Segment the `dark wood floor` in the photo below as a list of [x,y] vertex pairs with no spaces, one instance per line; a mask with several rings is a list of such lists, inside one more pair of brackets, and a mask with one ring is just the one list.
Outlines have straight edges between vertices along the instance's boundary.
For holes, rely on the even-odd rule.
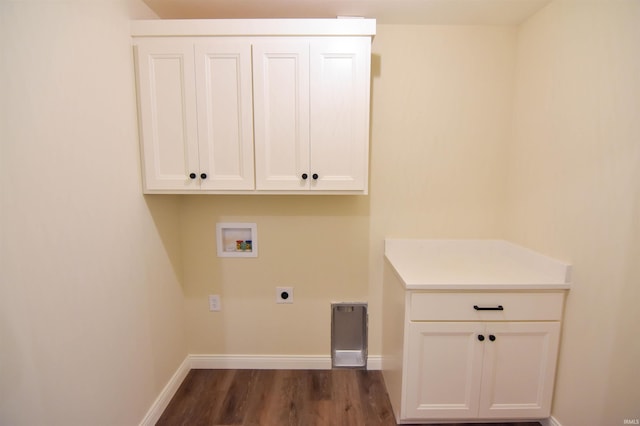
[[[392,426],[396,425],[380,371],[345,369],[337,370],[191,370],[156,425],[176,426],[221,425],[241,426],[249,425],[286,426],[338,425],[351,426]],[[538,422],[517,424],[517,426],[540,426]],[[493,426],[516,426],[516,424],[492,423]]]

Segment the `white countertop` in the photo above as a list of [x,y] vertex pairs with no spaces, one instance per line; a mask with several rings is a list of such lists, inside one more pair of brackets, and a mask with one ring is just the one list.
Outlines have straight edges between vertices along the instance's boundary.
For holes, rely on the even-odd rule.
[[570,288],[571,272],[571,265],[554,259],[517,245],[501,240],[466,240],[408,239],[385,239],[385,256],[401,280],[407,290],[525,290],[548,289],[566,289]]

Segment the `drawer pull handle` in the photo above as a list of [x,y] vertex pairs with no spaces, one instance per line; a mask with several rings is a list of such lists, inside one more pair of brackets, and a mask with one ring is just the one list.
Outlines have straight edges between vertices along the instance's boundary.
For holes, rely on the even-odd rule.
[[498,307],[479,307],[478,305],[474,305],[473,308],[477,311],[503,311],[504,309],[505,308],[501,305],[496,306]]

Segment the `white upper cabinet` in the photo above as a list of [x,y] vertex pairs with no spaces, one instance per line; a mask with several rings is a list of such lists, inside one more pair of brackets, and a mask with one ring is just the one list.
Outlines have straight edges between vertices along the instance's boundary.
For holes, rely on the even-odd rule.
[[254,77],[254,105],[256,172],[256,186],[258,190],[367,191],[370,66],[370,39],[366,37],[321,37],[323,38],[283,39],[278,38],[256,42],[253,47]]
[[369,108],[371,39],[375,32],[375,20],[359,19],[313,19],[309,20],[223,20],[133,21],[132,27],[136,56],[144,192],[149,193],[331,193],[366,194],[368,189]]
[[204,40],[185,38],[149,38],[137,40],[138,86],[145,190],[149,192],[173,192],[227,189],[250,190],[254,188],[251,68],[251,45],[245,40]]

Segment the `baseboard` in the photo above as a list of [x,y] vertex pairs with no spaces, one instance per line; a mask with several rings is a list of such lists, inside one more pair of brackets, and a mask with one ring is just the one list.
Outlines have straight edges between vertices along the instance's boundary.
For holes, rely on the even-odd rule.
[[[214,355],[191,354],[187,356],[162,390],[141,422],[139,426],[153,426],[157,422],[188,373],[192,369],[326,369],[331,369],[331,356],[322,355]],[[382,357],[378,355],[369,355],[367,370],[381,370]],[[562,426],[558,424],[548,426]]]
[[190,370],[191,370],[191,363],[190,356],[187,356],[162,390],[141,422],[139,426],[154,426],[157,422]]
[[[204,355],[190,355],[191,365],[191,369],[331,369],[331,357],[323,355],[214,355]],[[369,356],[367,369],[372,370],[377,370],[381,369],[381,356]]]
[[552,416],[548,418],[543,420],[540,422],[542,426],[562,426],[559,421]]
[[309,356],[265,355],[215,355],[190,355],[192,369],[331,369],[331,358],[323,356]]
[[380,355],[369,355],[367,359],[367,369],[370,370],[381,370],[382,368],[382,356]]

